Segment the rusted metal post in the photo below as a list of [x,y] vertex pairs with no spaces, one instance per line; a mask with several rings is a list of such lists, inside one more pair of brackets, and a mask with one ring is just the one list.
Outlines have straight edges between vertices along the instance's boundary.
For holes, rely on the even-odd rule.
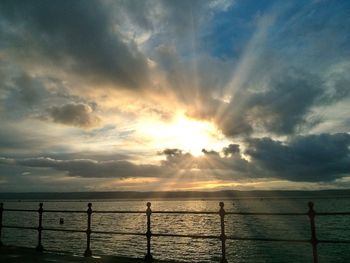
[[4,207],[3,209],[3,203],[0,203],[0,248],[3,244],[1,239],[2,235],[2,226],[3,224],[2,225],[3,216]]
[[84,253],[85,258],[86,257],[90,257],[92,256],[92,252],[90,248],[91,230],[91,223],[92,207],[92,203],[88,203],[87,216],[88,216],[87,225],[86,236],[87,234],[87,242],[86,249]]
[[226,254],[226,238],[227,238],[225,234],[225,225],[224,221],[225,213],[224,206],[224,202],[220,202],[219,204],[220,208],[219,212],[221,225],[221,236],[220,234],[221,246],[222,254],[221,258],[220,263],[227,263]]
[[146,217],[147,215],[147,230],[146,234],[147,240],[147,253],[145,257],[145,261],[148,262],[152,262],[153,260],[153,258],[151,252],[151,239],[152,235],[151,228],[151,216],[152,212],[151,207],[151,203],[149,202],[147,202]]
[[312,246],[313,252],[313,263],[318,263],[318,256],[317,249],[318,241],[316,235],[315,219],[316,213],[313,208],[314,206],[313,202],[309,202],[308,205],[309,207],[308,216],[310,220],[311,235],[311,239],[310,242]]
[[42,252],[44,250],[42,244],[42,229],[43,231],[42,223],[43,207],[43,203],[39,203],[39,207],[38,211],[39,215],[39,224],[37,229],[38,231],[38,243],[36,249],[38,252]]

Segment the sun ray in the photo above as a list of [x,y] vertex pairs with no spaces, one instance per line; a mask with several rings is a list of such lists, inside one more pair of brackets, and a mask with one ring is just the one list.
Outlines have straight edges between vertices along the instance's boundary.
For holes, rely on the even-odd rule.
[[200,121],[189,118],[183,112],[179,112],[171,122],[161,122],[157,120],[148,121],[142,124],[140,128],[147,139],[150,140],[154,147],[160,150],[167,148],[176,148],[190,153],[195,156],[202,155],[202,149],[221,150],[224,146],[228,144],[228,141],[217,128],[213,123],[205,121]]

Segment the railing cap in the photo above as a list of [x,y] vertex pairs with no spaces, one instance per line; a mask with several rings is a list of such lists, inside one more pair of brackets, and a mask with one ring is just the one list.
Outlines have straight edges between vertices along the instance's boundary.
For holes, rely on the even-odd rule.
[[43,212],[43,204],[41,201],[39,204],[39,209],[38,210],[39,214],[42,214]]
[[88,203],[88,207],[87,212],[89,216],[92,214],[92,203]]

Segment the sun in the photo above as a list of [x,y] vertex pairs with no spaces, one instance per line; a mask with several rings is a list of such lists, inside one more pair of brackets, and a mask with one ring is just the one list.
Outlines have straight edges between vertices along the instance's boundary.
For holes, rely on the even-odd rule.
[[151,138],[155,147],[160,149],[169,148],[177,148],[190,153],[195,156],[198,156],[202,154],[202,149],[221,150],[227,143],[226,139],[213,123],[205,121],[196,120],[188,117],[184,113],[179,113],[171,122],[150,122],[143,127],[143,132],[150,138]]

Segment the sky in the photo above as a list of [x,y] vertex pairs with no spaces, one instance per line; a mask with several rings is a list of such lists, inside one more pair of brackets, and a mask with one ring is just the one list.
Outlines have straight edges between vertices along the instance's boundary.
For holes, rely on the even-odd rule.
[[251,0],[144,0],[119,0],[31,1],[1,0],[0,5],[0,192],[65,191],[125,191],[244,190],[295,189],[306,190],[350,188],[350,2],[346,0],[255,1]]

